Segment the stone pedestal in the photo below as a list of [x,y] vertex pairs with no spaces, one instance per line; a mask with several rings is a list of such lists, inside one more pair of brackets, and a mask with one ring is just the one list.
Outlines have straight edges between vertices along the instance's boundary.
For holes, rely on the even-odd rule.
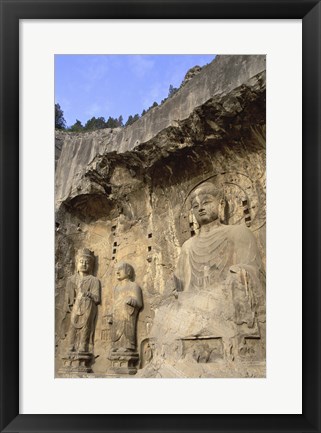
[[139,359],[139,354],[136,352],[111,352],[109,356],[109,360],[111,360],[112,364],[110,371],[111,373],[119,375],[133,375],[137,373],[137,366]]
[[62,373],[91,373],[92,371],[91,366],[93,358],[93,354],[90,352],[69,352],[63,359],[63,366],[60,371]]

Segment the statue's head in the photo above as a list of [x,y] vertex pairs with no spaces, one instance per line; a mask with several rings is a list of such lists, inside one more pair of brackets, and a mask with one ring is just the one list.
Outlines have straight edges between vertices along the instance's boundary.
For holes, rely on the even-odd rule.
[[77,271],[85,274],[89,274],[92,273],[93,268],[94,264],[94,256],[93,252],[86,248],[80,250],[77,255]]
[[121,281],[125,279],[133,280],[135,275],[134,268],[128,263],[124,262],[120,262],[117,267],[116,270],[116,275],[118,280]]
[[218,189],[210,182],[205,182],[200,185],[194,189],[190,196],[191,207],[194,215],[197,221],[200,226],[207,224],[218,219],[220,214],[220,207],[224,201],[223,191]]

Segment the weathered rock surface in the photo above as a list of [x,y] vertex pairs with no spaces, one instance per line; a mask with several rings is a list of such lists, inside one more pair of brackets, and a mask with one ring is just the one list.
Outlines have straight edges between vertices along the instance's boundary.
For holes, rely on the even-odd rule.
[[[63,143],[56,171],[56,319],[57,372],[66,348],[66,334],[69,326],[68,317],[63,320],[64,302],[67,279],[73,274],[76,250],[87,247],[94,252],[96,259],[94,274],[102,283],[102,302],[98,309],[95,337],[95,358],[92,369],[96,375],[103,376],[112,365],[108,357],[112,344],[112,331],[108,319],[113,309],[113,289],[116,285],[115,268],[119,261],[129,262],[135,269],[137,283],[143,290],[144,306],[140,313],[137,328],[137,347],[139,355],[138,377],[260,377],[265,375],[265,296],[257,297],[254,311],[257,327],[255,335],[237,343],[233,356],[218,334],[197,336],[196,328],[183,339],[176,329],[190,327],[192,317],[196,322],[201,310],[208,311],[208,302],[215,302],[215,294],[181,292],[175,297],[171,283],[184,242],[192,236],[199,236],[199,226],[190,210],[188,196],[197,185],[208,180],[223,190],[228,206],[227,224],[232,225],[245,225],[253,233],[264,269],[265,256],[265,56],[218,56],[212,63],[201,70],[162,105],[153,109],[132,125],[126,128],[79,134],[71,133],[59,133],[57,139]],[[188,305],[194,315],[187,318],[179,305]],[[203,318],[205,328],[210,321],[209,316]],[[180,318],[179,327],[173,324]],[[228,315],[226,303],[223,310]]]
[[56,167],[61,154],[61,150],[64,142],[66,138],[66,132],[58,130],[56,130],[55,133],[55,167]]
[[[179,122],[190,117],[194,110],[215,96],[219,96],[217,103],[234,89],[243,85],[256,75],[265,70],[265,56],[218,56],[212,63],[208,65],[197,75],[162,105],[154,108],[132,125],[126,128],[108,129],[85,133],[67,133],[57,168],[56,179],[56,201],[57,205],[77,193],[73,190],[78,187],[79,180],[83,177],[87,166],[97,155],[108,154],[113,152],[122,154],[134,150],[139,150],[140,145],[147,143],[167,128],[175,130]],[[236,99],[224,102],[222,107],[224,111],[230,111],[230,117],[241,108]],[[216,134],[221,127],[214,123],[211,127]],[[197,129],[197,123],[192,129]],[[215,107],[212,114],[215,115]],[[221,110],[218,105],[216,109]]]

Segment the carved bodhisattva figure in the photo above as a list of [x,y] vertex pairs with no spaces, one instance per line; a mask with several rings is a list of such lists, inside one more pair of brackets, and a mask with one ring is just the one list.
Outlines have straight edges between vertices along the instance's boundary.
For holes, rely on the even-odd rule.
[[69,331],[67,336],[68,352],[67,357],[65,357],[65,365],[71,369],[89,371],[88,366],[92,357],[93,340],[94,334],[97,310],[97,306],[101,300],[101,288],[99,279],[92,275],[94,263],[94,255],[90,250],[85,248],[78,253],[76,264],[76,268],[77,272],[68,280],[66,290],[66,304],[67,310],[70,314],[70,322]]
[[142,293],[141,289],[134,281],[134,269],[129,263],[121,263],[117,266],[116,273],[118,284],[114,287],[113,296],[113,312],[109,322],[112,326],[112,346],[110,358],[113,362],[114,371],[121,373],[126,373],[133,374],[137,372],[134,366],[138,361],[138,354],[136,351],[136,330],[138,314],[143,305]]

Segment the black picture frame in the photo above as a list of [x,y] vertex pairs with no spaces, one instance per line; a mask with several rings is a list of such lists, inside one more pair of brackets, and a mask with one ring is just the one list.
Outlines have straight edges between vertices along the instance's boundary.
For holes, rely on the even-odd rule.
[[[207,0],[175,0],[168,2],[144,0],[130,1],[48,0],[0,0],[1,26],[1,152],[0,156],[1,172],[0,274],[1,278],[0,304],[1,312],[1,412],[0,427],[2,432],[170,432],[321,432],[320,367],[320,216],[320,187],[321,159],[320,135],[321,113],[320,107],[321,93],[321,52],[321,5],[320,1],[298,0],[246,0]],[[302,205],[303,235],[303,415],[98,415],[19,415],[19,189],[19,19],[101,19],[136,18],[149,19],[153,18],[236,19],[302,19],[303,27],[303,201]],[[296,203],[297,208],[293,208],[293,212],[301,212],[301,203]]]

